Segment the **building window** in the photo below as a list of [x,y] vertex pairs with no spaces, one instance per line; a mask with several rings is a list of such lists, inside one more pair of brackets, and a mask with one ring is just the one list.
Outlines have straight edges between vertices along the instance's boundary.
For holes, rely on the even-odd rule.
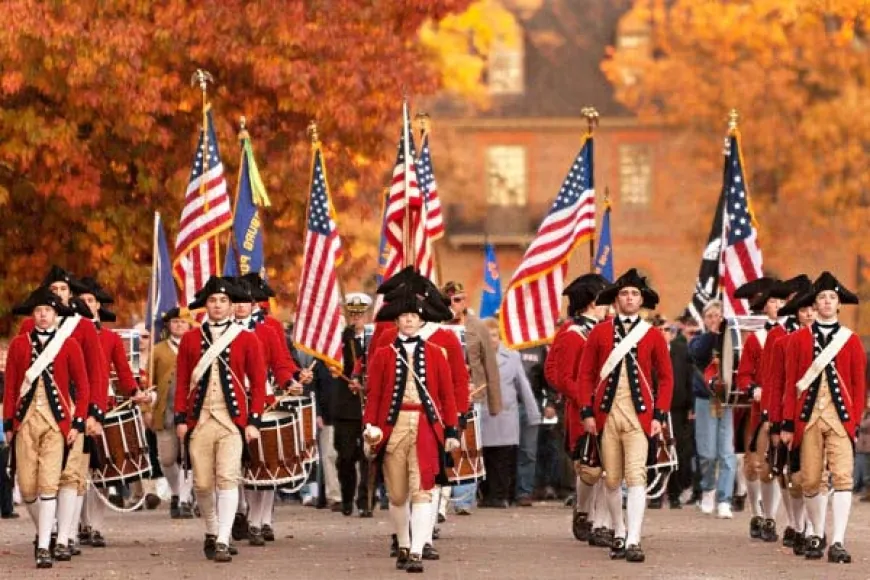
[[514,47],[503,45],[495,45],[489,55],[487,76],[489,93],[493,95],[505,95],[522,94],[524,90],[523,59],[523,51],[521,47]]
[[492,146],[487,149],[486,167],[488,183],[487,194],[488,205],[505,206],[525,206],[527,202],[526,173],[526,149],[522,146]]
[[652,191],[652,170],[651,166],[652,158],[650,145],[641,144],[619,145],[620,200],[623,205],[645,206],[650,203]]

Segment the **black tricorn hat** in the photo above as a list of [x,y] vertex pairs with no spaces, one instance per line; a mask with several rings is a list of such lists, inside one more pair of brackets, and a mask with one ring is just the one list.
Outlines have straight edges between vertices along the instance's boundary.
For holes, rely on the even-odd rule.
[[596,297],[609,283],[604,277],[596,273],[590,273],[579,276],[575,279],[563,290],[562,295],[567,296],[569,301],[568,312],[569,316],[584,310],[595,301]]
[[226,294],[229,298],[231,302],[240,302],[251,301],[250,294],[237,287],[236,284],[224,278],[212,275],[200,290],[196,292],[194,301],[189,304],[189,309],[194,310],[205,307],[207,299],[212,295],[217,294]]
[[72,275],[72,274],[56,265],[52,265],[40,285],[47,287],[56,282],[63,282],[68,284],[72,293],[76,294],[80,293],[85,289],[81,282]]
[[98,311],[98,315],[100,322],[116,322],[117,318],[115,313],[107,309],[100,307]]
[[391,277],[381,283],[377,289],[376,292],[385,296],[390,293],[407,284],[412,283],[417,280],[420,275],[413,266],[409,265]]
[[778,317],[796,316],[799,310],[804,307],[811,305],[811,303],[803,306],[798,306],[805,298],[805,293],[799,293],[794,296],[780,308],[777,312]]
[[83,277],[78,281],[83,288],[83,289],[75,293],[79,295],[86,294],[92,294],[100,304],[112,304],[114,301],[111,295],[102,288],[94,277]]
[[[392,299],[381,307],[376,316],[376,321],[380,322],[395,321],[400,315],[408,313],[414,313],[419,315],[421,319],[427,322],[439,322],[444,321],[444,312],[438,309],[423,297],[414,292],[409,286],[402,287],[402,289],[392,292]],[[452,320],[452,312],[450,317]]]
[[13,315],[29,316],[37,306],[48,306],[54,309],[59,316],[68,316],[73,313],[68,307],[64,306],[59,297],[55,294],[46,286],[40,286],[33,291],[24,302],[12,308]]
[[384,302],[388,304],[400,298],[409,292],[414,293],[424,301],[429,311],[429,316],[425,319],[430,322],[444,322],[453,320],[454,316],[449,307],[449,301],[432,281],[415,270],[414,266],[408,266],[386,281],[377,289],[377,293],[384,294]]
[[805,274],[800,274],[783,282],[790,288],[792,293],[803,294],[810,291],[812,288],[812,280]]
[[802,308],[808,306],[813,305],[818,294],[824,291],[833,291],[837,294],[842,305],[855,305],[859,304],[859,300],[858,296],[846,288],[828,271],[824,271],[813,283],[811,290],[801,296],[800,300],[796,301],[796,308]]
[[767,301],[771,298],[787,299],[794,291],[791,286],[787,283],[771,277],[762,277],[746,283],[737,288],[734,293],[734,298],[749,299],[749,307],[752,312],[758,313],[763,311]]
[[249,273],[239,277],[240,280],[244,280],[250,285],[252,295],[257,302],[265,301],[276,296],[275,292],[259,274],[255,272],[249,272]]
[[655,308],[659,301],[659,296],[647,283],[646,278],[640,275],[634,267],[623,274],[613,283],[609,285],[599,292],[596,301],[596,305],[609,305],[615,302],[620,290],[627,287],[633,287],[640,290],[643,300],[642,308],[651,309]]
[[239,302],[249,302],[251,303],[260,301],[257,296],[261,295],[258,289],[255,297],[255,290],[251,283],[248,280],[241,277],[231,277],[227,276],[222,278],[234,285],[245,296],[244,300]]
[[79,297],[72,297],[69,301],[68,306],[72,313],[77,314],[85,318],[93,320],[94,319],[94,315],[89,306]]

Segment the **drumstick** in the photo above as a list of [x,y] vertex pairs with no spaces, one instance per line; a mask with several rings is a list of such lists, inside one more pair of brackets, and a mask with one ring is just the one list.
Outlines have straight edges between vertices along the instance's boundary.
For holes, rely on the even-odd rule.
[[484,383],[479,387],[475,388],[474,390],[470,392],[469,396],[473,398],[483,391],[488,386]]
[[[130,398],[116,406],[113,410],[117,411],[129,405],[134,401]],[[151,387],[140,391],[142,393],[149,393],[154,391],[156,387]]]

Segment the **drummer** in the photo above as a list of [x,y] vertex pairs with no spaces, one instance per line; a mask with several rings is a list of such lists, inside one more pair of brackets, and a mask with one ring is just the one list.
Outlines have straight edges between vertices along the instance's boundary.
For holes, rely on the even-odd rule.
[[[134,404],[149,403],[150,399],[146,391],[141,390],[130,368],[123,342],[117,333],[103,328],[102,322],[115,322],[116,315],[102,306],[114,303],[113,299],[99,284],[95,278],[87,277],[80,280],[83,287],[78,293],[78,297],[88,307],[94,318],[107,370],[114,368],[118,380],[109,387],[108,408],[113,407],[116,397],[132,397]],[[86,505],[82,512],[83,533],[79,535],[81,544],[96,547],[106,547],[106,541],[102,533],[105,516],[105,503],[108,499],[108,488],[98,490],[89,486],[86,496]],[[105,499],[97,498],[99,492]]]
[[[247,299],[234,302],[233,321],[254,333],[261,345],[269,378],[266,384],[266,404],[271,406],[275,401],[276,391],[272,384],[282,385],[280,391],[285,391],[292,395],[301,395],[304,390],[297,380],[305,384],[310,383],[312,376],[311,371],[304,369],[300,370],[289,356],[285,356],[279,342],[283,342],[283,336],[279,337],[261,318],[260,322],[252,316],[255,304],[268,298],[259,286],[251,285],[247,279],[236,278],[232,280],[244,293]],[[239,522],[247,520],[248,527],[246,533],[251,546],[265,546],[267,534],[270,541],[274,541],[274,532],[272,526],[272,515],[276,490],[247,490],[240,484],[239,495],[239,502],[233,525],[235,539],[242,539],[243,534],[238,532]]]

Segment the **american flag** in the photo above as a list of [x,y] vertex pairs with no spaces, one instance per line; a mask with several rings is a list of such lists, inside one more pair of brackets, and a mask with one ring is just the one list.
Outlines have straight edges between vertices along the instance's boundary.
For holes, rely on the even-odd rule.
[[724,314],[725,318],[749,314],[748,300],[733,299],[735,289],[746,283],[762,276],[762,253],[758,243],[756,226],[749,203],[749,191],[745,181],[742,159],[739,148],[740,138],[738,130],[733,129],[728,139],[727,160],[723,186],[725,195],[724,238],[725,242],[720,265],[720,284],[722,288]]
[[320,146],[315,146],[312,165],[310,196],[304,251],[304,261],[297,304],[294,342],[298,348],[334,366],[340,366],[342,344],[341,339],[345,326],[341,295],[337,277],[337,268],[342,261],[343,254],[335,220],[335,215],[329,196],[327,179]]
[[429,144],[429,131],[423,133],[421,140],[421,152],[416,161],[416,168],[420,188],[423,193],[426,206],[426,232],[431,243],[444,236],[444,226],[441,203],[435,178]]
[[511,280],[501,306],[501,337],[506,346],[517,349],[545,343],[555,334],[569,258],[579,244],[590,239],[595,229],[595,200],[593,178],[593,139],[588,135],[552,206]]
[[173,263],[173,274],[181,290],[181,299],[185,305],[193,301],[195,292],[202,287],[211,275],[220,273],[219,254],[219,235],[230,228],[232,223],[232,214],[230,201],[210,109],[206,116],[206,126],[201,131],[185,197],[185,205],[182,212],[179,230],[175,245],[175,257]]
[[[434,272],[434,260],[431,243],[427,233],[427,210],[421,190],[418,186],[413,139],[408,129],[409,123],[406,103],[403,110],[404,116],[404,125],[398,148],[397,159],[394,168],[392,182],[386,208],[386,220],[385,237],[389,254],[382,279],[389,279],[408,264],[414,265],[422,275],[432,279]],[[412,254],[406,261],[404,240],[411,235],[413,240]],[[409,208],[409,222],[407,232],[405,228],[405,206]],[[406,156],[410,157],[410,161],[406,164]],[[407,170],[407,191],[405,184]]]

